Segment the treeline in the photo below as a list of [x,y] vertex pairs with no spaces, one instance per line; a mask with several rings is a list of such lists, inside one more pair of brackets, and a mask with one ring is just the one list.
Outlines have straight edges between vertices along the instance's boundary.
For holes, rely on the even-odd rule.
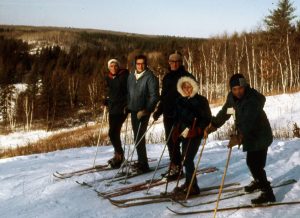
[[[266,94],[283,93],[300,90],[300,22],[294,22],[296,18],[293,14],[295,10],[289,0],[280,0],[278,6],[265,19],[265,28],[254,32],[237,34],[229,36],[225,35],[208,39],[183,38],[164,36],[144,36],[140,35],[61,29],[56,30],[41,28],[4,27],[0,28],[0,114],[2,118],[2,126],[13,130],[18,124],[29,130],[34,122],[46,125],[47,129],[52,129],[61,124],[62,119],[70,121],[94,119],[101,111],[101,102],[103,98],[103,78],[107,71],[107,60],[114,57],[119,58],[125,68],[132,69],[134,56],[139,53],[145,53],[149,59],[149,65],[161,79],[168,69],[167,56],[176,49],[184,54],[184,63],[187,69],[195,75],[201,87],[200,92],[208,98],[210,102],[224,98],[228,90],[228,78],[233,74],[239,72],[245,74],[251,86]],[[21,94],[17,95],[16,90],[21,88],[15,87],[17,83],[26,84]]]

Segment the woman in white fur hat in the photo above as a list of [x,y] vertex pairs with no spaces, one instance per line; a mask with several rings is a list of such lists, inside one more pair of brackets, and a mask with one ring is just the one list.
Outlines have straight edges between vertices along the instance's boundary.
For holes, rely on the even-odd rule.
[[[193,78],[185,76],[179,79],[177,85],[177,89],[181,96],[177,101],[176,108],[176,113],[175,120],[176,124],[172,136],[174,143],[182,143],[182,154],[183,158],[186,154],[185,163],[184,161],[186,179],[185,183],[181,186],[174,189],[174,194],[186,194],[189,186],[191,182],[192,177],[195,167],[193,161],[199,148],[201,141],[203,137],[203,133],[206,126],[210,123],[211,119],[211,112],[209,107],[208,100],[204,97],[198,94],[199,87],[197,83]],[[197,183],[197,179],[195,178],[190,192],[190,196],[195,195],[201,193]]]

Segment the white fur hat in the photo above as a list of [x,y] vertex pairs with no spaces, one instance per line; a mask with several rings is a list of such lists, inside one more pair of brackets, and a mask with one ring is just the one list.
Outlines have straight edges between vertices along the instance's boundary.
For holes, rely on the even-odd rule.
[[[178,80],[177,85],[177,91],[184,97],[193,97],[198,93],[199,89],[199,87],[197,83],[193,78],[187,76],[183,76],[185,77],[182,77]],[[185,82],[189,83],[193,88],[193,90],[191,96],[186,96],[184,92],[183,91],[182,86],[184,82],[185,84]]]
[[108,69],[111,63],[115,63],[119,66],[120,66],[120,62],[116,59],[110,59],[107,64],[108,64]]

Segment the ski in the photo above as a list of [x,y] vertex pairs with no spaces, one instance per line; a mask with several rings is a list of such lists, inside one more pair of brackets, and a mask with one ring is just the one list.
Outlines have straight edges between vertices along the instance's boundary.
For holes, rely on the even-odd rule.
[[[124,208],[129,207],[150,204],[165,202],[170,202],[172,201],[174,196],[172,192],[166,192],[168,193],[164,193],[157,195],[140,197],[116,200],[109,198],[107,198],[112,204],[118,207]],[[208,192],[214,190],[219,189],[219,186],[209,186],[211,187],[206,187],[201,189],[202,193],[198,195],[192,196],[190,197],[192,198],[207,195],[216,194],[219,192]],[[241,185],[238,183],[230,183],[224,185],[224,188],[237,185]]]
[[[263,208],[270,207],[286,205],[293,205],[300,204],[300,201],[290,201],[286,202],[277,202],[262,204],[246,204],[237,206],[229,207],[218,208],[218,212],[234,210],[245,209]],[[194,211],[185,211],[187,212],[175,210],[168,207],[167,208],[167,209],[177,215],[189,215],[207,213],[211,213],[215,211],[215,209],[200,210]]]
[[[145,181],[145,182],[130,186],[124,187],[107,192],[105,192],[99,193],[100,196],[106,198],[111,198],[123,195],[134,192],[139,191],[145,190],[149,188],[149,181]],[[206,167],[208,168],[204,168],[197,171],[197,174],[204,174],[214,172],[218,170],[216,167]],[[166,183],[167,181],[166,179],[162,178],[158,179],[157,179],[152,182],[151,187],[153,187],[161,185]]]
[[[88,182],[82,181],[84,182],[76,181],[76,183],[81,185],[84,186],[93,187],[97,184],[101,182],[106,181],[107,181],[109,185],[110,183],[118,181],[123,180],[126,178],[126,173],[125,172],[121,173],[118,173],[120,174],[109,177],[99,179],[92,182]],[[137,176],[142,175],[135,172],[131,172],[127,175],[127,179],[132,178]],[[158,169],[161,169],[167,167],[169,165],[168,163],[166,164],[161,165]],[[150,172],[154,171],[153,167],[152,169],[151,167],[149,172]]]
[[[111,170],[115,170],[112,168],[107,164],[102,164],[104,165],[97,165],[93,167],[90,167],[82,169],[69,172],[62,173],[57,171],[54,174],[53,172],[53,176],[59,179],[63,179],[70,178],[74,176],[80,176],[86,174],[97,172]],[[158,159],[148,159],[148,162],[153,162],[157,160]],[[135,160],[131,162],[133,164],[137,161]]]
[[[236,190],[232,192],[234,193],[230,193],[230,195],[222,197],[220,200],[225,200],[241,196],[258,192],[260,190],[257,190],[251,193],[244,192],[243,189],[245,187],[239,187],[240,190]],[[181,201],[173,200],[173,202],[177,203],[184,207],[190,208],[191,207],[200,206],[212,203],[214,203],[218,200],[213,200],[199,203],[195,204],[188,204],[185,202]],[[285,186],[296,183],[297,181],[293,179],[291,179],[283,181],[278,184],[274,185],[272,185],[272,188],[278,188],[284,186]],[[226,193],[226,190],[225,191]],[[241,191],[243,192],[240,192]]]

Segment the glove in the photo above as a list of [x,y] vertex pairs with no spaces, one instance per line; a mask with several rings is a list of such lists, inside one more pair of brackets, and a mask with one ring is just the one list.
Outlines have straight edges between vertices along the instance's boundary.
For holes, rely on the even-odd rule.
[[183,132],[182,132],[180,136],[184,137],[182,138],[187,138],[189,132],[189,128],[185,128]]
[[160,115],[157,111],[155,111],[152,116],[155,122],[156,121],[159,119]]
[[149,113],[145,110],[140,110],[139,112],[138,110],[137,117],[138,121],[139,120],[144,116],[148,115]]
[[227,147],[230,148],[235,147],[233,146],[238,145],[240,146],[242,142],[242,136],[240,135],[232,135],[231,134],[229,143]]
[[216,131],[218,129],[211,124],[213,123],[211,123],[205,128],[204,133],[204,138],[207,138],[209,134]]

